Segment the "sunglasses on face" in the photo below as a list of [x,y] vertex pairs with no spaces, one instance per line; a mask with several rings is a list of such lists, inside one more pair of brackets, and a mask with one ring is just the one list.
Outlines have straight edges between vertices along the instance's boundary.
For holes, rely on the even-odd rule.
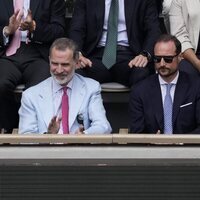
[[160,63],[162,59],[163,58],[166,63],[172,63],[173,59],[179,54],[177,54],[173,56],[156,56],[155,54],[154,58],[153,58],[155,63]]

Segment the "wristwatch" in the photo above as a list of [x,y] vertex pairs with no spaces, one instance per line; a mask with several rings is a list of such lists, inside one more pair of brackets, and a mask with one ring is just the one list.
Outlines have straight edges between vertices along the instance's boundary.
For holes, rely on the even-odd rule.
[[143,51],[139,54],[144,56],[147,57],[147,60],[150,61],[152,56],[151,55],[148,51],[143,50]]

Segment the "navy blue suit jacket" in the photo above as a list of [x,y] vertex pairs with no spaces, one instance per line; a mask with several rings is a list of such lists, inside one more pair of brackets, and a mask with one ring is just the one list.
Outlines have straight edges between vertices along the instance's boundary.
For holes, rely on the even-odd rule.
[[[158,75],[155,74],[133,86],[130,96],[130,133],[155,133],[159,130],[163,132],[164,125],[163,112],[163,108],[161,92],[160,84],[158,79]],[[199,79],[196,79],[183,72],[180,72],[176,87],[174,96],[173,111],[173,133],[181,134],[186,133],[200,133],[200,83]]]
[[[159,24],[157,12],[156,7],[154,0],[125,0],[125,16],[129,45],[134,55],[138,55],[142,50],[145,50],[152,54],[153,54],[153,48],[155,41],[160,34]],[[98,44],[101,38],[103,30],[104,19],[105,7],[105,0],[76,0],[74,13],[72,19],[69,35],[70,38],[77,42],[81,51],[87,56],[93,51]]]

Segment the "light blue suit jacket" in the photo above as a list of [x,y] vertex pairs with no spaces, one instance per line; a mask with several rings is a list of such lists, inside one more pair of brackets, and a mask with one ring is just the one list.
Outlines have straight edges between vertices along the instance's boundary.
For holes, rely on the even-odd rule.
[[[96,81],[92,79],[83,77],[75,73],[71,93],[71,98],[69,108],[70,108],[69,117],[69,127],[70,133],[74,133],[80,126],[77,121],[77,115],[82,113],[83,117],[83,121],[86,134],[102,134],[111,132],[111,128],[109,123],[106,118],[101,96],[101,91],[100,84]],[[19,133],[42,133],[46,132],[49,124],[52,118],[55,114],[53,110],[54,106],[53,102],[52,87],[52,83],[53,79],[50,77],[42,82],[24,91],[22,95],[21,106],[19,110],[19,114],[20,118],[19,123]]]

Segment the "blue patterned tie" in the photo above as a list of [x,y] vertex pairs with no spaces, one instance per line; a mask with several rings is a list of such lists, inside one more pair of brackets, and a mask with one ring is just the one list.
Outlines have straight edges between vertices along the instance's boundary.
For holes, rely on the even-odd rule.
[[119,9],[118,0],[112,0],[110,8],[108,20],[107,37],[106,42],[102,59],[103,64],[105,65],[107,69],[109,69],[115,64],[116,60],[117,41],[118,31],[118,17]]
[[164,134],[171,134],[173,133],[172,118],[172,114],[173,106],[172,99],[170,93],[171,88],[173,84],[166,84],[166,95],[164,101]]

